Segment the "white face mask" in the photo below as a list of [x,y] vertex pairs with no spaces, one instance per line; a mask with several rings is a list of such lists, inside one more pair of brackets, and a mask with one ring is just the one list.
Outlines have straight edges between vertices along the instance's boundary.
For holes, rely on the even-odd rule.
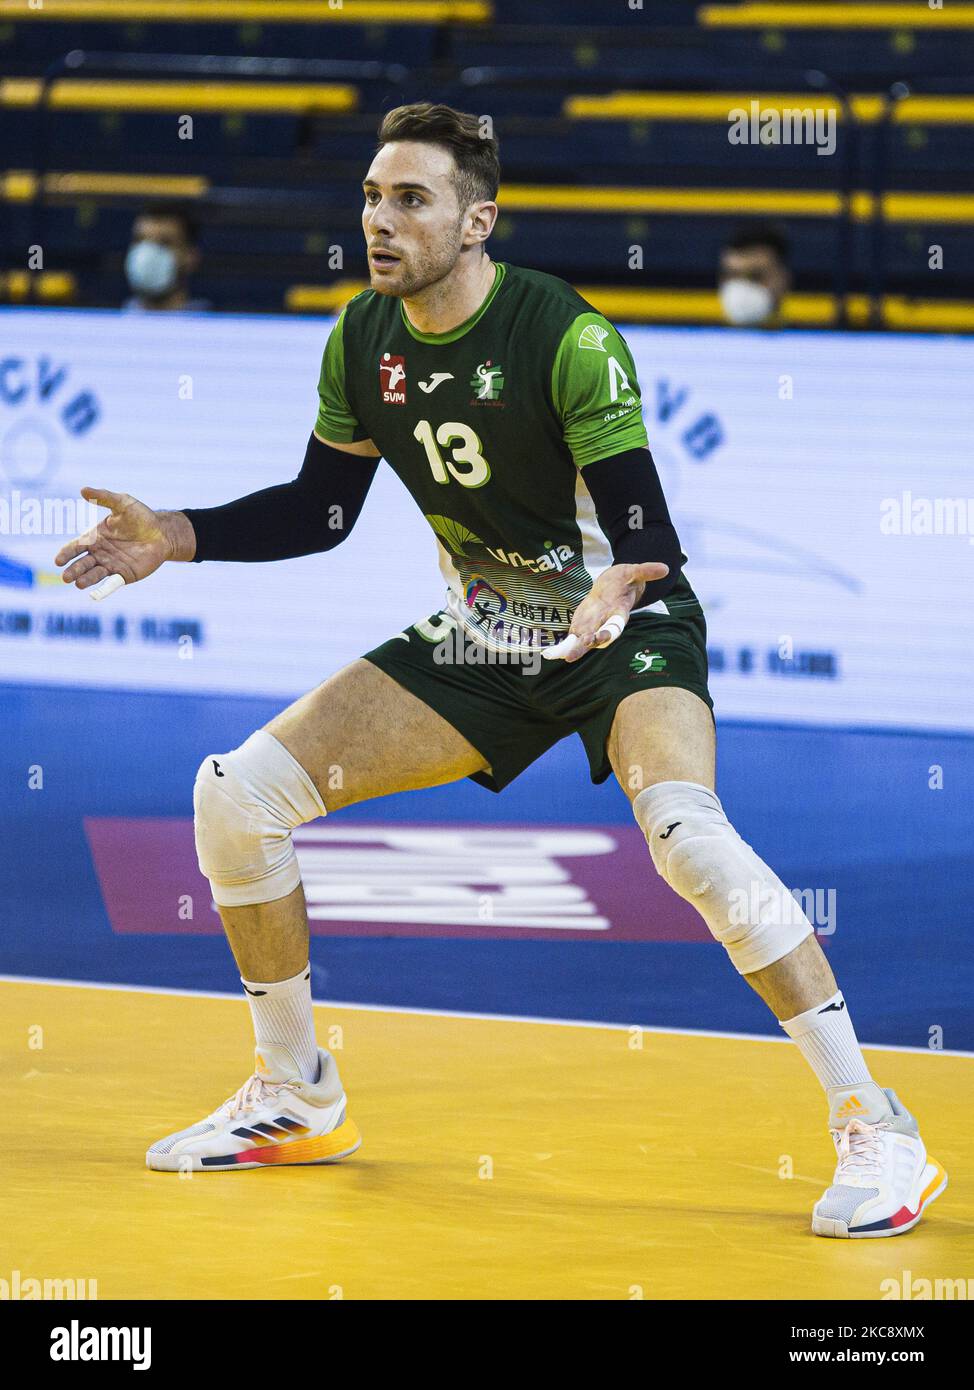
[[176,283],[178,272],[176,255],[171,249],[157,242],[144,240],[130,246],[125,261],[125,272],[130,286],[134,293],[155,298],[163,296],[173,289]]
[[752,326],[759,325],[771,316],[775,307],[773,294],[767,287],[742,277],[731,277],[722,282],[719,289],[719,297],[724,314],[729,323],[738,326]]

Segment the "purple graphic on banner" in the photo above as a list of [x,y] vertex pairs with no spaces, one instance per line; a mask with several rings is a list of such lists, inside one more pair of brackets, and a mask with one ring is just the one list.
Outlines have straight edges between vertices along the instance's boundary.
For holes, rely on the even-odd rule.
[[[700,916],[657,876],[642,834],[637,826],[489,825],[352,823],[334,826],[324,819],[295,831],[294,842],[305,886],[311,930],[314,935],[700,942],[713,941]],[[108,916],[115,933],[217,934],[223,931],[206,882],[197,865],[191,820],[179,818],[86,818],[85,827]]]

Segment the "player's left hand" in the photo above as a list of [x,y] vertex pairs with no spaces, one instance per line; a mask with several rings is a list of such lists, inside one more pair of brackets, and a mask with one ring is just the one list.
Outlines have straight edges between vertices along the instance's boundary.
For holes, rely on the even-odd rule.
[[553,646],[542,650],[543,659],[562,659],[568,662],[576,661],[592,649],[606,646],[621,635],[632,608],[639,598],[645,584],[665,577],[670,571],[663,563],[647,562],[638,564],[619,564],[611,566],[600,575],[576,611],[567,637]]

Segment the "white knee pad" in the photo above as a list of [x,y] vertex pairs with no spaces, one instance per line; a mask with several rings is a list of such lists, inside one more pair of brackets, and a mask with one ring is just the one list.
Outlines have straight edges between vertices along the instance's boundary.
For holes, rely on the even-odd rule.
[[795,898],[730,824],[715,793],[698,784],[665,781],[639,792],[633,803],[634,814],[645,835],[657,871],[672,888],[699,911],[715,938],[725,946],[735,968],[742,974],[751,974],[791,953],[813,930]]
[[210,879],[214,899],[219,906],[237,906],[268,902],[287,896],[301,881],[290,830],[327,812],[320,796],[309,775],[274,736],[260,729],[232,752],[208,756],[199,768],[194,787],[196,850],[201,871]]

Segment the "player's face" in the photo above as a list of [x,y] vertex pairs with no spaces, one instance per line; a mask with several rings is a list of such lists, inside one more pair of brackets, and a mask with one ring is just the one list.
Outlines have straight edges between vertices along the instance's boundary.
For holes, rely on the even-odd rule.
[[452,154],[445,148],[412,141],[398,141],[387,144],[376,154],[363,184],[365,199],[363,220],[372,289],[380,293],[401,297],[412,296],[445,277],[454,268],[465,242],[466,212],[458,207]]

